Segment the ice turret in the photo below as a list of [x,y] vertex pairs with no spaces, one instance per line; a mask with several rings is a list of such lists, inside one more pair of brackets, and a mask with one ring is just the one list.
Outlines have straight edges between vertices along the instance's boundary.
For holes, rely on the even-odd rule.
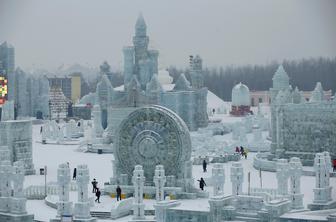
[[324,93],[322,85],[320,82],[317,82],[317,83],[314,90],[311,95],[310,101],[308,102],[319,102],[324,100]]
[[186,78],[183,72],[179,77],[176,82],[173,90],[182,90],[180,91],[185,90],[190,90],[191,88],[190,83]]
[[142,13],[140,13],[137,19],[135,27],[136,35],[137,36],[144,36],[142,37],[146,36],[146,29],[147,27],[144,19]]
[[287,74],[282,65],[280,65],[275,73],[275,74],[272,79],[273,83],[273,88],[277,90],[281,90],[288,89],[289,83],[289,78]]

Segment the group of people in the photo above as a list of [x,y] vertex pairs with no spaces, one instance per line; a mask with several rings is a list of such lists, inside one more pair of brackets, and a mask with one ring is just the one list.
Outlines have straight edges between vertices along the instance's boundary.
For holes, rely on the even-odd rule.
[[[98,187],[98,183],[95,178],[94,178],[92,182],[91,183],[93,188],[92,193],[95,193],[96,197],[95,202],[96,202],[100,203],[100,199],[101,193],[100,189]],[[119,185],[118,185],[116,189],[117,197],[117,201],[122,200],[122,195],[121,197],[122,191]]]
[[241,145],[240,147],[236,146],[235,152],[237,153],[241,153],[240,154],[243,158],[244,156],[246,160],[247,158],[248,151],[245,147],[244,149]]

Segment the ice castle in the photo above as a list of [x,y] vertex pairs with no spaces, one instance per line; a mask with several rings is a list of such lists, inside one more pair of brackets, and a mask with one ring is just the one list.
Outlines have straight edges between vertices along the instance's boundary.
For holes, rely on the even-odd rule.
[[124,60],[124,87],[114,89],[101,66],[102,76],[101,81],[98,83],[95,95],[90,95],[82,98],[81,103],[87,103],[94,99],[94,104],[99,104],[101,108],[102,122],[103,126],[107,126],[106,133],[113,135],[121,120],[137,108],[147,105],[160,105],[170,109],[179,115],[184,121],[191,131],[196,130],[200,127],[206,127],[208,123],[207,108],[207,95],[208,91],[204,84],[202,69],[202,60],[198,55],[190,58],[191,84],[186,78],[184,74],[180,75],[173,88],[162,86],[158,79],[158,60],[159,52],[148,48],[149,38],[146,33],[147,27],[143,17],[141,13],[136,22],[135,29],[135,35],[133,38],[133,46],[128,46],[123,48]]

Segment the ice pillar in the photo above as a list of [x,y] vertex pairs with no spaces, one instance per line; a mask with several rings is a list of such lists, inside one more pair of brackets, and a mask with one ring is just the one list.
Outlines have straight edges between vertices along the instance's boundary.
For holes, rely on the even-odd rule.
[[134,186],[134,200],[133,207],[134,205],[133,214],[133,220],[145,219],[144,211],[143,194],[144,182],[145,180],[144,173],[143,169],[141,165],[136,165],[134,170],[133,173],[132,181]]
[[155,169],[154,181],[156,190],[156,201],[160,201],[164,200],[164,186],[166,182],[166,179],[164,167],[163,165],[157,165]]
[[92,115],[93,113],[93,125],[94,129],[93,131],[94,139],[97,140],[97,138],[101,138],[103,134],[103,130],[101,118],[101,110],[99,105],[94,105]]
[[78,165],[77,168],[77,174],[76,181],[78,189],[78,201],[75,205],[75,218],[78,219],[86,219],[86,220],[91,218],[90,211],[90,202],[88,198],[88,185],[90,180],[89,175],[89,170],[87,166],[88,165]]
[[278,187],[277,187],[279,196],[280,195],[288,195],[288,187],[289,169],[289,165],[287,160],[285,159],[278,159],[276,163],[276,175]]
[[13,173],[12,177],[13,185],[13,197],[11,198],[10,207],[10,212],[14,214],[26,214],[26,199],[24,198],[23,189],[24,176],[25,172],[23,163],[20,161],[13,163]]
[[326,203],[332,200],[331,196],[331,192],[332,188],[329,183],[329,179],[330,167],[329,169],[330,155],[328,158],[328,154],[324,153],[317,153],[315,156],[314,162],[314,166],[316,179],[316,185],[314,189],[313,190],[314,194],[314,198],[313,202],[316,203]]
[[70,174],[70,170],[69,166],[65,163],[60,165],[59,166],[57,174],[57,180],[59,188],[58,192],[59,196],[59,200],[57,203],[57,216],[59,217],[72,215],[72,202],[69,201],[69,186],[71,179]]
[[303,194],[301,194],[300,187],[300,181],[302,173],[302,165],[300,159],[296,157],[292,157],[289,162],[290,182],[290,194],[289,192],[292,202],[292,208],[295,209],[302,209],[303,207]]
[[242,164],[238,162],[234,162],[231,167],[231,174],[232,190],[232,195],[238,195],[242,194],[242,185],[244,178],[244,174]]
[[224,169],[223,164],[217,163],[215,163],[212,169],[212,173],[213,189],[213,194],[214,196],[218,196],[224,194],[224,187],[225,177],[225,173]]
[[13,169],[11,165],[11,162],[7,160],[4,160],[0,162],[0,182],[1,180],[0,187],[0,194],[1,192],[0,199],[0,212],[9,212],[10,208],[9,199],[10,201],[11,191],[11,180]]

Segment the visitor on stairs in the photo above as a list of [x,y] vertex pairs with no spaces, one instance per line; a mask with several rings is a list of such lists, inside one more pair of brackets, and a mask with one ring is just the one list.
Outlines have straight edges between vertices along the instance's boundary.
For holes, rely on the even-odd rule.
[[100,199],[101,193],[99,189],[100,188],[96,188],[96,197],[97,197],[95,201],[96,202],[100,203]]
[[207,163],[205,159],[203,161],[203,172],[207,172]]
[[98,182],[97,182],[95,178],[94,178],[92,182],[91,181],[93,188],[93,189],[92,193],[96,193],[98,188],[97,187]]
[[119,188],[119,184],[116,189],[117,197],[117,201],[119,201],[120,200],[121,202],[121,194],[122,192],[120,186]]
[[206,186],[206,184],[203,178],[202,179],[202,176],[200,180],[196,180],[199,181],[199,185],[201,190],[203,191],[204,190],[204,186]]

